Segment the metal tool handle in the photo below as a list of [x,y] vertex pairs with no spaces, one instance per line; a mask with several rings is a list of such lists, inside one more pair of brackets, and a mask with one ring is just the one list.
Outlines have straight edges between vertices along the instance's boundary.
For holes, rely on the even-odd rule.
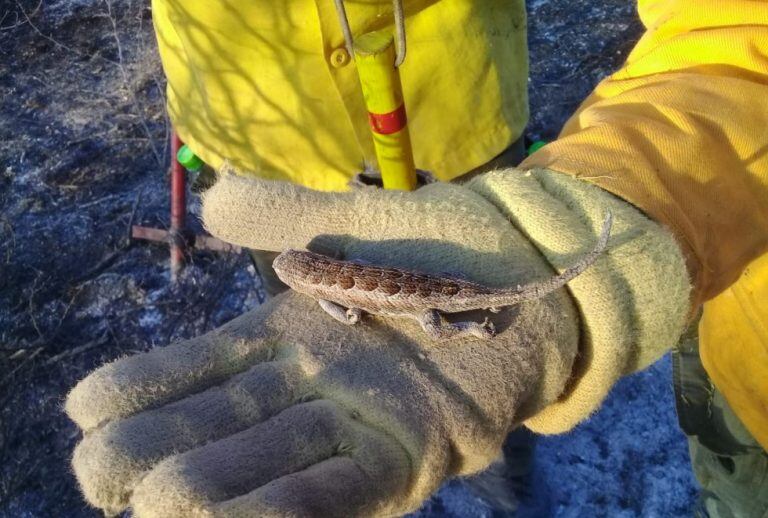
[[[404,62],[406,54],[405,18],[402,0],[393,0],[393,13],[395,24],[395,49],[396,51],[394,65],[397,68]],[[345,40],[345,44],[350,56],[354,56],[354,40],[346,12],[344,0],[334,0],[342,31]]]

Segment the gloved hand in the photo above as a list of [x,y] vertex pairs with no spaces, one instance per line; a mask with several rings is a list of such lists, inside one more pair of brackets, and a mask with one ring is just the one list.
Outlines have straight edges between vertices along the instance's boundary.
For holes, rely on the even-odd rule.
[[[66,411],[86,431],[72,462],[88,501],[112,513],[131,505],[138,516],[253,515],[394,515],[414,509],[447,477],[479,471],[494,459],[508,430],[526,419],[530,427],[552,431],[575,424],[595,409],[615,378],[652,360],[678,337],[684,321],[688,289],[681,256],[671,236],[624,202],[589,186],[575,185],[553,196],[550,172],[527,176],[511,171],[487,174],[465,186],[435,184],[411,194],[365,190],[343,194],[319,193],[281,183],[255,181],[226,175],[206,194],[204,222],[219,237],[245,246],[274,250],[307,246],[344,256],[431,272],[460,272],[473,280],[494,286],[520,284],[553,275],[593,246],[605,210],[614,212],[614,233],[608,254],[570,285],[572,297],[562,290],[540,300],[505,309],[493,319],[500,333],[490,342],[468,338],[436,344],[410,319],[370,317],[354,328],[337,323],[306,298],[290,292],[206,335],[106,365],[78,384],[67,398]],[[558,198],[573,192],[584,193],[564,201]],[[598,314],[613,304],[619,307],[605,315]]]

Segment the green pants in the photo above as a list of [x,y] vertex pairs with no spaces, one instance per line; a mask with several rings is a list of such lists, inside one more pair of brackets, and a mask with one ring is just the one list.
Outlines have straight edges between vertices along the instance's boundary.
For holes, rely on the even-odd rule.
[[701,493],[697,505],[696,516],[717,518],[768,517],[768,455],[750,434],[732,410],[723,396],[714,386],[705,371],[700,360],[698,348],[698,336],[690,335],[683,339],[673,354],[673,371],[677,410],[681,427],[688,437],[691,460],[694,472],[701,486]]

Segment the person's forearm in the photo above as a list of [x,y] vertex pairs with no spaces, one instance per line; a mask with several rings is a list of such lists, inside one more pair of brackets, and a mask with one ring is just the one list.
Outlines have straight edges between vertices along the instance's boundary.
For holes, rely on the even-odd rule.
[[656,221],[672,229],[684,252],[694,285],[693,307],[717,294],[734,281],[746,265],[768,249],[768,153],[764,152],[768,134],[768,43],[768,9],[761,2],[739,1],[724,2],[679,0],[671,2],[640,2],[640,14],[648,29],[620,71],[601,83],[566,125],[559,139],[530,157],[521,166],[526,169],[544,167],[578,176],[628,200]]
[[[689,306],[690,285],[682,252],[676,241],[666,229],[646,217],[630,204],[595,186],[556,172],[540,169],[525,173],[513,169],[485,174],[467,185],[493,203],[538,249],[556,270],[562,271],[572,262],[574,249],[585,247],[600,226],[606,210],[614,214],[614,222],[608,250],[591,268],[569,283],[568,288],[579,308],[583,332],[578,356],[565,391],[556,402],[531,415],[525,425],[538,432],[555,433],[567,431],[597,409],[615,382],[622,376],[647,366],[676,344],[686,324]],[[550,369],[545,372],[545,378],[555,373]]]

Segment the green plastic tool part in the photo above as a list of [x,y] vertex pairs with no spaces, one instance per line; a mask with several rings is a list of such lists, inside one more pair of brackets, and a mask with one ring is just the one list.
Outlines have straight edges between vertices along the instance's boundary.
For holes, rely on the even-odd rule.
[[545,141],[540,140],[533,142],[528,148],[527,153],[529,156],[533,154],[540,149],[546,145],[548,143]]
[[187,170],[192,172],[200,170],[205,163],[186,145],[183,145],[179,150],[177,154],[177,160]]

